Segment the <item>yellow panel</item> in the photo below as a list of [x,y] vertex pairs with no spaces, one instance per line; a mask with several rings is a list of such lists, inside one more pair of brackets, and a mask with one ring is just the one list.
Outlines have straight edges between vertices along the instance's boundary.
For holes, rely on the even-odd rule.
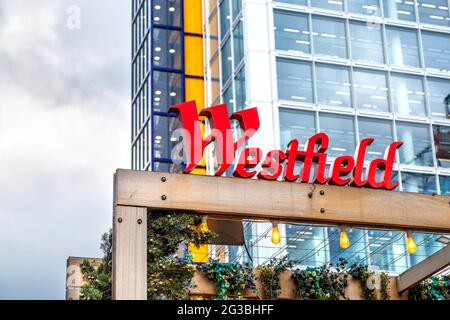
[[202,0],[184,0],[184,28],[185,32],[192,33],[202,34]]
[[191,36],[185,36],[185,72],[187,75],[204,76],[203,59],[203,40],[201,37]]
[[195,245],[191,244],[189,246],[189,251],[192,256],[193,262],[208,262],[209,249],[208,245],[201,245],[197,247]]
[[195,100],[196,102],[198,112],[199,111],[204,108],[204,81],[203,79],[191,78],[186,78],[185,84],[186,100],[187,101]]

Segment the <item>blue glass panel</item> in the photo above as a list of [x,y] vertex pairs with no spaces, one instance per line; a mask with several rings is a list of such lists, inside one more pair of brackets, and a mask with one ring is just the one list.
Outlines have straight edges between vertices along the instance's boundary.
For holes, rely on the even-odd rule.
[[355,104],[358,109],[364,109],[379,112],[389,112],[388,90],[386,73],[377,71],[372,71],[364,69],[355,69],[353,75],[355,99]]
[[381,9],[379,5],[379,0],[347,0],[347,7],[348,11],[361,14],[373,16],[381,16]]
[[309,36],[308,15],[303,14],[274,10],[275,35],[276,49],[305,53],[310,53],[310,41]]
[[435,147],[437,162],[438,166],[444,168],[450,168],[450,126],[445,126],[433,125],[433,132]]
[[344,20],[318,16],[313,16],[313,31],[314,53],[320,55],[343,58],[347,58],[346,39],[345,24]]
[[356,60],[368,61],[369,62],[384,63],[383,46],[382,40],[381,29],[380,25],[375,24],[371,24],[364,22],[360,22],[352,21],[350,24],[350,35],[352,54],[352,58]]
[[427,32],[423,31],[422,35],[424,51],[425,67],[435,69],[442,71],[450,71],[450,34],[439,33],[431,32]]
[[420,67],[419,51],[417,33],[415,30],[408,29],[404,28],[390,27],[386,27],[387,42],[388,56],[388,60],[389,64],[399,66],[405,66]]
[[354,117],[327,113],[320,113],[319,118],[320,128],[320,132],[325,132],[329,136],[330,142],[330,146],[328,150],[328,155],[334,157],[345,155],[350,155],[354,154],[355,148],[355,134]]
[[415,6],[414,1],[384,0],[383,0],[384,16],[390,19],[410,21],[416,21],[415,12]]
[[287,59],[277,59],[277,69],[278,91],[278,95],[279,99],[292,100],[300,102],[305,102],[312,103],[313,101],[312,86],[312,70],[311,63],[291,60]]
[[413,123],[397,122],[397,139],[404,142],[399,150],[401,163],[409,165],[429,166],[433,166],[432,148],[429,130],[429,126],[427,125]]
[[436,192],[436,177],[435,175],[415,173],[405,172],[401,172],[402,179],[403,191],[410,192],[430,194]]
[[318,99],[318,103],[341,107],[351,107],[350,81],[349,68],[325,64],[316,64],[316,82]]
[[280,116],[280,146],[283,150],[287,145],[292,139],[296,139],[299,141],[300,149],[304,146],[308,138],[316,133],[315,112],[287,109],[282,108],[280,111],[279,118]]
[[409,75],[396,73],[391,73],[391,91],[393,104],[395,112],[404,115],[418,115],[422,116],[426,115],[425,98],[425,93],[423,81],[423,77]]
[[445,26],[450,26],[450,22],[448,2],[447,0],[420,0],[418,5],[420,22],[430,24]]
[[374,138],[375,140],[368,148],[365,159],[368,160],[372,160],[378,158],[383,158],[385,149],[393,142],[393,124],[391,120],[384,120],[368,118],[358,117],[359,129],[359,136],[360,140],[367,138]]

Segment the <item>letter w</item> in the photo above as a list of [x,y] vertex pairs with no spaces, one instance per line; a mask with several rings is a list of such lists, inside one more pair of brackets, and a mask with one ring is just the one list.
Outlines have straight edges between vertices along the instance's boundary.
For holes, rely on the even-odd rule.
[[[219,105],[204,109],[198,115],[195,101],[191,101],[172,106],[168,111],[179,114],[184,131],[183,140],[183,147],[187,163],[184,172],[188,173],[194,169],[202,159],[205,147],[215,140],[216,146],[215,151],[219,167],[215,173],[216,177],[222,175],[234,161],[236,150],[252,136],[256,133],[260,125],[257,108],[251,108],[233,113],[229,119],[226,103]],[[244,134],[234,143],[233,134],[231,128],[230,119],[237,120]],[[198,116],[203,116],[207,118],[210,124],[211,130],[211,134],[202,139],[201,124]]]

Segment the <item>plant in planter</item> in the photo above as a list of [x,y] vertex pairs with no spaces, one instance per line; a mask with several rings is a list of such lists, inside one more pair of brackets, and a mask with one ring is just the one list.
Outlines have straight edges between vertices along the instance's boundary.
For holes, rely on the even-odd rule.
[[311,268],[309,267],[304,270],[297,269],[292,272],[292,277],[295,281],[297,286],[297,298],[304,300],[310,299],[321,300],[334,300],[345,299],[345,290],[348,284],[346,275],[343,272],[344,268],[347,263],[345,259],[340,259],[338,264],[325,264],[320,267]]
[[389,277],[385,272],[381,272],[380,275],[381,288],[380,289],[380,299],[383,300],[388,300],[390,299],[389,290],[389,285],[390,281]]
[[214,282],[214,286],[216,291],[218,300],[228,299],[230,296],[241,297],[245,289],[256,290],[255,283],[255,278],[251,268],[234,263],[223,263],[216,260],[211,261],[200,265],[199,269],[205,274],[207,278]]
[[257,268],[259,272],[258,280],[260,281],[261,285],[261,297],[264,299],[269,299],[273,300],[278,298],[281,290],[280,281],[280,274],[285,271],[291,268],[294,262],[292,261],[288,261],[287,256],[281,259],[272,258],[267,264],[261,265]]
[[408,294],[409,300],[450,300],[450,276],[443,276],[437,277],[433,276],[421,282],[415,287],[409,290]]
[[375,285],[375,272],[369,270],[368,266],[357,263],[353,263],[350,267],[348,272],[354,279],[359,280],[362,288],[362,293],[361,297],[365,300],[377,300],[376,290]]

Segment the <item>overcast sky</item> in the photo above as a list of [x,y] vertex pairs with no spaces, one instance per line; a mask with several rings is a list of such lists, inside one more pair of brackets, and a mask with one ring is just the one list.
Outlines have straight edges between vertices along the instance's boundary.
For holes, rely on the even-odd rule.
[[[0,299],[64,299],[66,260],[68,256],[102,256],[99,247],[101,234],[111,226],[112,214],[112,177],[116,168],[130,168],[130,0],[0,0]],[[81,21],[76,20],[79,9]]]

